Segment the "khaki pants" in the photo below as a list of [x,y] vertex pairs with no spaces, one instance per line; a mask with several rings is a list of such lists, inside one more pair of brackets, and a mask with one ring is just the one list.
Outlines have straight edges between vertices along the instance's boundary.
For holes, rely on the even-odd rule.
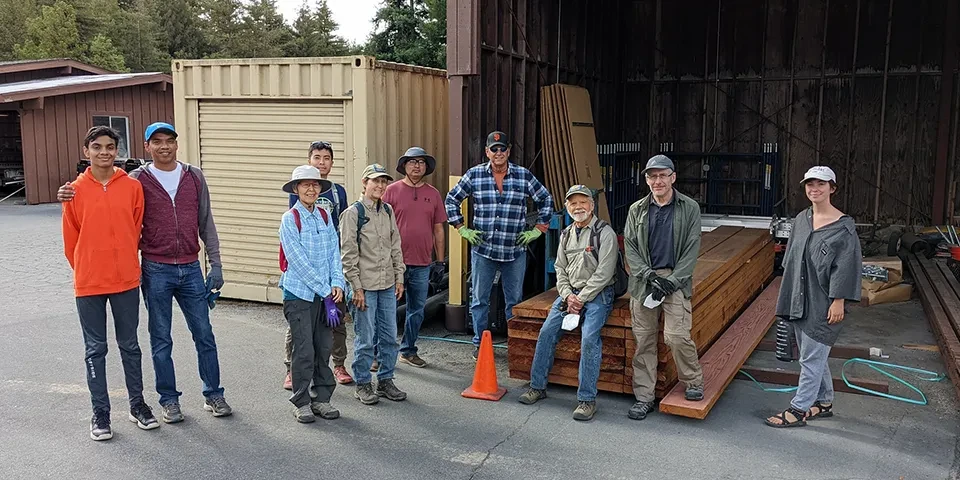
[[[683,292],[679,290],[666,298],[660,306],[652,309],[643,306],[643,299],[631,299],[632,328],[636,344],[636,349],[633,360],[633,381],[634,393],[637,401],[649,402],[654,400],[657,377],[658,354],[657,346],[660,311],[664,313],[664,341],[671,350],[677,369],[679,380],[688,386],[699,386],[703,384],[703,378],[696,347],[691,338],[692,318],[692,307],[689,299],[684,298]],[[671,270],[657,270],[657,274],[664,276],[671,274]]]

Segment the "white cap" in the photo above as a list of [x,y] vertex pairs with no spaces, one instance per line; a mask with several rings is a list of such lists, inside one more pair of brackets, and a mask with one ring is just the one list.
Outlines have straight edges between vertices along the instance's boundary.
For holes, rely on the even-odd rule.
[[826,166],[813,166],[805,174],[800,184],[806,183],[808,180],[815,179],[837,183],[835,172],[830,168]]

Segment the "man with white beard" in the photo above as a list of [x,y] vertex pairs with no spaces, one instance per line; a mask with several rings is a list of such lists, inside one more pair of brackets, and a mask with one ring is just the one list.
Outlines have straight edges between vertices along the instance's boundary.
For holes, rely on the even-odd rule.
[[531,371],[530,388],[518,398],[521,403],[530,405],[546,397],[547,376],[553,365],[556,346],[564,326],[568,331],[579,325],[581,329],[581,355],[579,373],[578,404],[573,414],[573,419],[584,421],[592,419],[596,412],[597,382],[599,378],[602,346],[600,332],[611,311],[614,298],[614,285],[618,254],[618,242],[614,231],[610,225],[594,215],[595,203],[592,190],[583,185],[574,185],[565,195],[565,206],[574,223],[565,228],[561,234],[555,265],[558,295],[540,331]]

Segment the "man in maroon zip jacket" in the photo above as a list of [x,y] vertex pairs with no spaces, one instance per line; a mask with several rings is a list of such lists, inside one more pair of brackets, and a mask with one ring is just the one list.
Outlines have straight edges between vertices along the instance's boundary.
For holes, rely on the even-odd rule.
[[[130,172],[130,177],[140,180],[144,195],[143,228],[140,243],[142,271],[142,290],[148,317],[152,356],[163,419],[165,423],[176,423],[184,420],[180,407],[172,355],[172,302],[175,297],[194,339],[205,401],[202,407],[216,417],[229,416],[233,411],[224,399],[220,378],[217,349],[209,318],[207,295],[223,286],[223,280],[218,237],[210,207],[210,195],[204,176],[198,168],[177,161],[177,133],[169,123],[158,122],[147,126],[145,133],[145,148],[154,162]],[[210,265],[210,269],[205,283],[198,258],[202,239]],[[69,183],[58,189],[58,201],[70,201],[76,192]]]

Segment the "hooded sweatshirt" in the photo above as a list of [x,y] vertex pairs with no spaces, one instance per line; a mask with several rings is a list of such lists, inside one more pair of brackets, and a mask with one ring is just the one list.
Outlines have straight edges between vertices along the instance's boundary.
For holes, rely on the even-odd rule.
[[138,257],[138,248],[144,211],[144,198],[142,188],[139,182],[131,178],[121,169],[115,168],[113,177],[104,185],[93,176],[91,166],[73,182],[77,194],[74,201],[63,203],[62,225],[65,254],[74,272],[75,296],[80,297],[117,293],[136,288],[140,285],[141,272]]
[[200,168],[177,162],[177,170],[181,174],[176,196],[172,199],[156,177],[152,174],[147,166],[142,166],[131,172],[130,176],[140,181],[143,189],[145,210],[140,249],[145,260],[166,264],[181,265],[197,261],[202,239],[209,262],[213,266],[221,266],[219,240],[211,210],[209,189]]

